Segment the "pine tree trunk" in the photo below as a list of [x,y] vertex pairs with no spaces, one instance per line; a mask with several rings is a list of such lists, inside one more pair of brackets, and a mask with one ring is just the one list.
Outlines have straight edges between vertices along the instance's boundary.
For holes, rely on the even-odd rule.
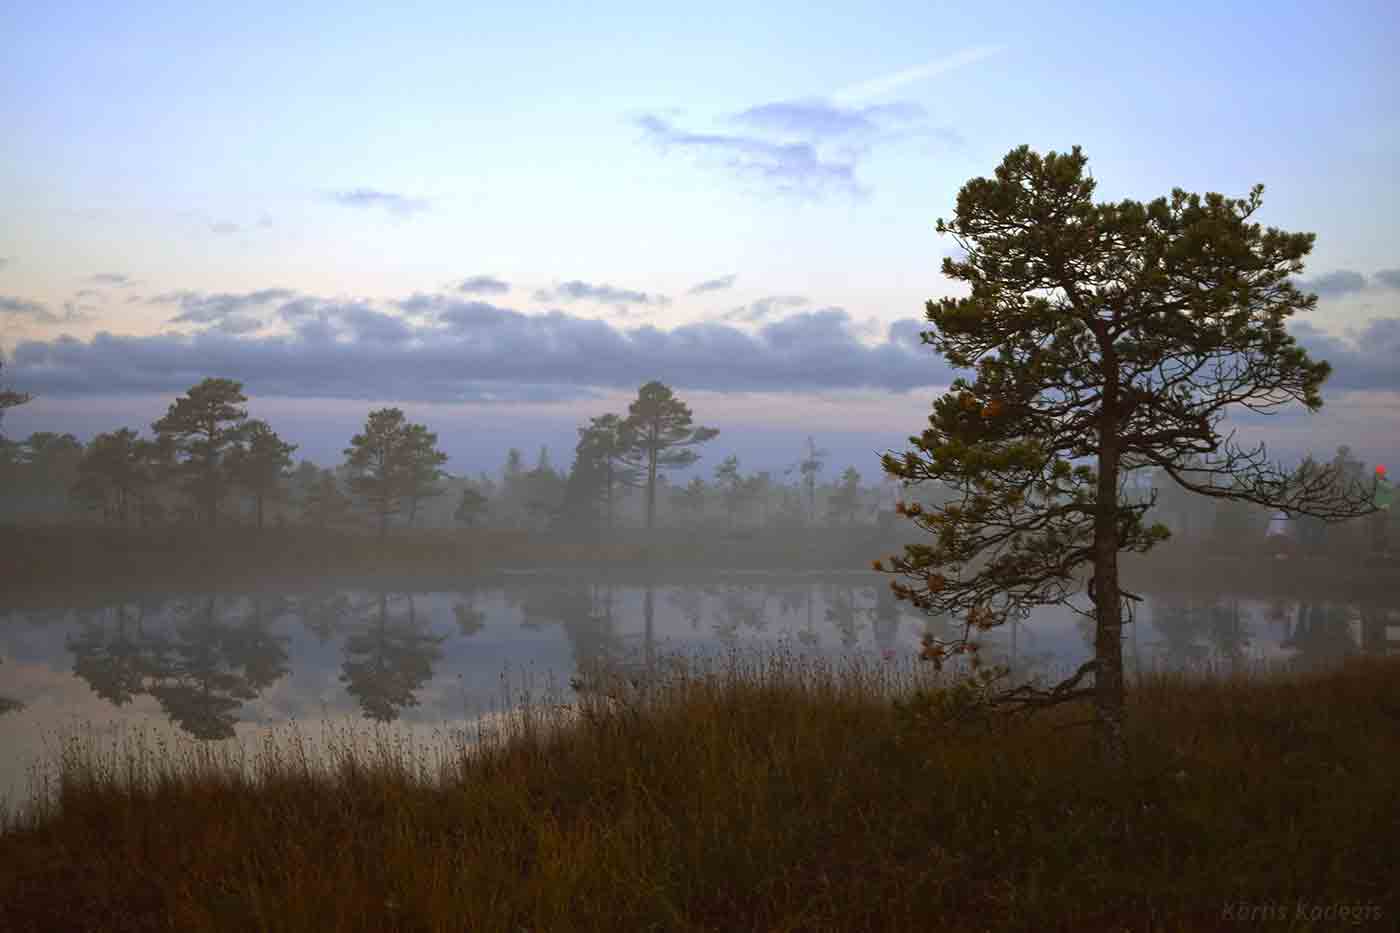
[[1095,656],[1097,667],[1095,675],[1097,723],[1103,760],[1111,767],[1123,767],[1126,761],[1123,728],[1125,700],[1122,641],[1122,612],[1117,559],[1119,547],[1117,496],[1120,461],[1117,414],[1117,361],[1110,347],[1105,352],[1105,382],[1099,430],[1099,449],[1094,538],[1094,574],[1091,595],[1095,604],[1096,624]]
[[649,532],[654,528],[655,506],[655,493],[657,470],[657,451],[654,446],[649,450],[648,465],[647,502],[647,527]]

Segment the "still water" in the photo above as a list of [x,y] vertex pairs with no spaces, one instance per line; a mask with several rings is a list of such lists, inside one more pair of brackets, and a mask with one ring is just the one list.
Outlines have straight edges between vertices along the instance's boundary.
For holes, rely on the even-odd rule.
[[[874,663],[907,663],[917,654],[922,633],[953,634],[948,620],[931,620],[894,600],[882,578],[736,579],[704,583],[613,583],[519,574],[430,593],[378,586],[148,594],[70,606],[57,596],[42,609],[0,609],[0,794],[13,804],[27,796],[33,763],[52,752],[54,737],[64,731],[152,726],[199,740],[250,739],[288,721],[342,720],[396,723],[412,732],[458,725],[519,700],[521,686],[565,704],[576,698],[569,679],[591,661],[645,667],[659,656],[778,648],[833,660],[863,654]],[[1220,594],[1147,594],[1124,638],[1128,670],[1264,664],[1327,665],[1352,654],[1400,651],[1400,606],[1245,599]],[[1019,674],[1053,676],[1088,658],[1092,634],[1086,621],[1059,606],[984,638],[984,659],[1013,665]]]

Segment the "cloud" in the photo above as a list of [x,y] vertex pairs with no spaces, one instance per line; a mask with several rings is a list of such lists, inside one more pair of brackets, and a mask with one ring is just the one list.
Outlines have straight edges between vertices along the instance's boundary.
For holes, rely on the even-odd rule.
[[915,104],[907,103],[868,107],[845,107],[819,100],[796,100],[770,103],[745,110],[732,118],[738,124],[776,135],[804,140],[817,141],[852,135],[875,134],[881,132],[887,124],[914,121],[924,116],[924,109]]
[[238,223],[226,222],[216,222],[210,225],[210,231],[216,234],[225,235],[239,232],[242,229]]
[[405,215],[426,211],[429,207],[428,200],[409,197],[404,195],[365,188],[333,192],[329,196],[331,200],[343,206],[366,209],[382,209],[394,214]]
[[918,136],[931,136],[944,141],[957,141],[957,133],[928,126],[922,106],[908,102],[859,107],[815,98],[767,102],[728,116],[722,121],[738,128],[738,132],[695,132],[679,128],[671,119],[658,113],[644,114],[635,121],[646,137],[664,152],[678,150],[704,160],[711,159],[724,170],[745,181],[754,181],[769,192],[809,199],[819,199],[837,193],[861,199],[870,192],[856,177],[856,169],[875,147]]
[[721,316],[720,320],[751,323],[761,320],[781,310],[805,305],[810,302],[803,296],[769,296],[736,308]]
[[734,286],[737,279],[737,274],[730,274],[698,283],[688,290],[686,294],[695,295],[728,289]]
[[637,124],[663,152],[676,149],[702,157],[712,154],[720,158],[724,167],[741,179],[756,179],[765,187],[777,193],[817,200],[834,192],[862,198],[867,192],[855,179],[855,160],[848,156],[823,156],[812,142],[775,142],[757,136],[690,132],[679,129],[662,117],[652,114],[638,118]]
[[1382,317],[1370,320],[1342,337],[1325,333],[1308,322],[1300,321],[1290,324],[1289,330],[1301,345],[1307,349],[1311,358],[1329,361],[1333,372],[1325,384],[1324,389],[1400,391],[1400,317]]
[[79,323],[90,320],[97,309],[90,305],[85,305],[73,300],[64,302],[62,314],[56,314],[46,305],[40,302],[8,296],[0,296],[0,315],[12,315],[18,317],[27,317],[40,324]]
[[41,323],[53,323],[58,321],[59,317],[49,310],[47,306],[39,302],[8,296],[0,296],[0,314],[30,317]]
[[1376,271],[1372,279],[1382,287],[1393,289],[1400,289],[1400,268]]
[[462,294],[504,294],[510,290],[510,284],[489,275],[479,275],[464,279],[453,286],[453,290]]
[[1305,293],[1315,293],[1321,298],[1336,298],[1365,289],[1367,284],[1365,276],[1352,270],[1339,270],[1313,278],[1298,280],[1294,283],[1297,288]]
[[99,273],[88,277],[87,281],[92,283],[117,287],[126,287],[135,284],[133,280],[125,274],[109,273]]
[[636,290],[615,287],[608,284],[593,284],[577,280],[570,280],[557,285],[552,289],[541,289],[536,291],[533,297],[538,302],[564,301],[569,302],[583,300],[620,306],[633,305],[646,305],[664,307],[671,303],[671,299],[665,295],[648,293]]
[[897,392],[949,382],[951,372],[930,352],[895,336],[871,346],[861,340],[850,314],[838,307],[802,312],[749,333],[714,321],[665,330],[649,325],[628,328],[555,310],[544,314],[528,314],[480,301],[441,295],[419,295],[394,304],[411,303],[426,319],[409,321],[360,302],[345,302],[302,296],[283,304],[277,314],[292,327],[288,334],[248,334],[240,315],[225,315],[216,326],[191,334],[120,336],[105,332],[85,341],[70,336],[20,342],[14,351],[11,377],[51,398],[176,393],[212,374],[237,379],[258,396],[420,401],[553,399],[590,398],[602,390],[628,390],[657,377],[678,388],[720,391],[800,392],[868,388]]
[[914,82],[938,75],[988,58],[1002,51],[1005,46],[993,45],[973,47],[896,72],[849,86],[835,93],[832,98],[838,102],[849,104],[885,94]]
[[165,293],[146,299],[149,304],[175,304],[181,311],[169,323],[211,324],[228,333],[242,333],[255,328],[247,323],[256,319],[248,313],[278,302],[289,302],[297,296],[296,291],[280,288],[269,288],[246,293],[208,293],[186,290]]

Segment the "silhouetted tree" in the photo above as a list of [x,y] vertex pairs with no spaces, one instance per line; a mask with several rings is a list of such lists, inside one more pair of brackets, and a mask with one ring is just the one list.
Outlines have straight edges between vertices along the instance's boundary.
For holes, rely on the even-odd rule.
[[413,526],[420,503],[424,499],[439,496],[444,492],[436,483],[446,475],[442,468],[449,458],[446,454],[437,449],[437,433],[429,432],[422,424],[411,424],[406,427],[407,464],[406,496],[409,506],[408,525]]
[[297,449],[297,445],[284,442],[266,422],[261,420],[250,420],[245,423],[244,428],[228,453],[229,474],[235,482],[243,486],[253,494],[256,505],[256,525],[261,530],[264,526],[265,501],[279,497],[282,491],[282,482],[289,477],[292,464],[291,454]]
[[128,521],[131,504],[138,499],[140,491],[149,481],[147,458],[136,431],[125,427],[115,432],[98,434],[90,444],[77,466],[78,480],[73,489],[75,494],[103,510],[105,519],[124,524]]
[[247,401],[240,382],[219,378],[207,378],[169,406],[167,414],[152,425],[157,437],[173,439],[183,474],[188,477],[187,488],[204,510],[207,526],[216,527],[218,507],[225,491],[227,480],[224,460],[229,450],[238,438],[248,412],[239,405]]
[[399,512],[404,498],[412,496],[430,470],[436,470],[447,458],[435,448],[436,436],[418,425],[407,423],[400,408],[387,408],[370,412],[363,434],[354,435],[350,447],[345,449],[352,491],[363,498],[372,514],[376,517],[379,537],[383,538],[386,533],[389,515]]
[[1312,360],[1285,330],[1286,318],[1317,303],[1291,285],[1314,236],[1263,229],[1249,220],[1261,204],[1261,185],[1242,201],[1180,191],[1150,203],[1094,204],[1081,150],[1042,157],[1024,146],[1010,152],[991,179],[973,178],[959,192],[955,219],[936,228],[953,235],[966,258],[943,260],[943,274],[971,285],[970,296],[927,302],[924,341],[955,367],[975,369],[975,379],[960,378],[934,404],[928,427],[905,455],[885,455],[885,470],[907,481],[942,480],[958,493],[957,501],[931,509],[905,510],[934,540],[907,547],[890,568],[911,580],[896,592],[926,611],[958,613],[965,621],[962,638],[925,646],[928,657],[972,649],[971,632],[1001,625],[1037,604],[1070,602],[1081,564],[1094,567],[1089,593],[1096,626],[1095,657],[1049,692],[1023,684],[1000,699],[1040,705],[1093,696],[1105,759],[1122,763],[1124,696],[1121,631],[1126,597],[1119,586],[1118,551],[1144,552],[1167,536],[1167,528],[1141,520],[1150,503],[1123,501],[1118,490],[1125,472],[1156,467],[1191,491],[1334,519],[1365,512],[1364,491],[1338,498],[1329,477],[1270,466],[1263,448],[1242,450],[1218,430],[1227,410],[1237,405],[1265,411],[1295,401],[1316,411],[1329,366]]
[[628,458],[635,442],[629,422],[618,415],[610,413],[590,419],[589,425],[579,429],[580,438],[575,457],[584,457],[588,465],[586,475],[593,477],[593,482],[600,495],[606,527],[610,530],[614,527],[616,491],[620,488],[635,488],[641,485],[642,470]]
[[22,442],[9,448],[11,458],[12,486],[6,492],[17,493],[46,509],[64,509],[80,477],[78,467],[84,456],[84,447],[73,435],[48,432],[35,432]]
[[700,459],[693,446],[709,441],[718,435],[718,429],[693,426],[691,409],[675,396],[670,388],[654,380],[642,386],[636,399],[630,405],[624,428],[631,439],[627,462],[642,470],[646,494],[646,528],[654,528],[657,478],[658,471],[685,468]]

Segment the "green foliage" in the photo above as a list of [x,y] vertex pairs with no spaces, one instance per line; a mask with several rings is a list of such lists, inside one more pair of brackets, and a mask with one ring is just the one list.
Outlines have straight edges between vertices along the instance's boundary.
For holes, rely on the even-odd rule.
[[1121,478],[1132,471],[1155,469],[1192,492],[1330,518],[1355,515],[1364,507],[1356,494],[1338,496],[1331,476],[1305,475],[1268,464],[1263,448],[1241,450],[1219,429],[1228,410],[1238,405],[1265,412],[1295,401],[1316,411],[1329,364],[1311,360],[1285,329],[1286,318],[1317,303],[1292,285],[1314,236],[1263,228],[1251,218],[1261,205],[1262,185],[1243,200],[1175,191],[1152,202],[1096,203],[1082,151],[1042,156],[1023,146],[1008,153],[992,178],[973,178],[959,191],[954,221],[937,220],[938,233],[951,235],[965,255],[943,260],[943,274],[970,287],[968,295],[927,302],[924,342],[956,368],[973,370],[934,402],[928,426],[903,455],[885,454],[884,470],[907,483],[942,482],[956,494],[950,502],[927,509],[915,503],[899,509],[930,537],[891,559],[896,594],[928,612],[953,614],[965,620],[965,633],[996,627],[1042,603],[1066,603],[1079,589],[1079,567],[1094,566],[1090,596],[1097,619],[1096,683],[1106,742],[1117,743],[1122,705],[1118,551],[1145,552],[1167,537],[1166,527],[1143,520],[1152,503],[1121,495]]
[[448,458],[436,448],[437,435],[420,425],[406,422],[403,412],[397,408],[386,408],[370,412],[363,432],[354,436],[349,447],[344,450],[350,475],[349,483],[352,492],[363,500],[376,520],[380,538],[386,534],[388,517],[399,512],[406,498],[414,508],[418,499],[433,492],[431,484],[441,475],[440,467]]
[[429,432],[422,424],[411,424],[406,426],[405,444],[406,448],[405,496],[409,504],[408,524],[412,525],[416,518],[419,505],[423,499],[439,496],[444,492],[436,483],[447,474],[441,469],[448,459],[446,454],[437,449],[437,433]]
[[686,468],[698,461],[699,455],[692,447],[711,440],[719,434],[718,429],[693,425],[692,410],[675,396],[670,388],[659,382],[654,381],[641,386],[637,399],[632,402],[622,428],[630,439],[627,462],[642,473],[646,492],[646,527],[654,528],[655,512],[655,495],[658,471]]
[[224,458],[240,436],[248,411],[240,406],[247,401],[240,382],[219,378],[206,378],[169,406],[167,414],[152,425],[159,442],[173,443],[179,475],[186,477],[186,487],[203,509],[208,527],[216,527],[219,504],[226,491],[228,482]]
[[131,504],[143,488],[151,481],[150,468],[145,446],[134,429],[122,428],[115,432],[97,434],[77,465],[79,479],[73,488],[76,495],[103,512],[104,518],[122,524],[127,523]]
[[256,523],[259,528],[264,527],[264,505],[267,500],[280,496],[283,481],[289,477],[292,464],[292,454],[298,446],[284,442],[266,422],[261,420],[251,420],[244,423],[243,428],[228,454],[228,470],[233,481],[245,487],[254,495],[256,503]]

